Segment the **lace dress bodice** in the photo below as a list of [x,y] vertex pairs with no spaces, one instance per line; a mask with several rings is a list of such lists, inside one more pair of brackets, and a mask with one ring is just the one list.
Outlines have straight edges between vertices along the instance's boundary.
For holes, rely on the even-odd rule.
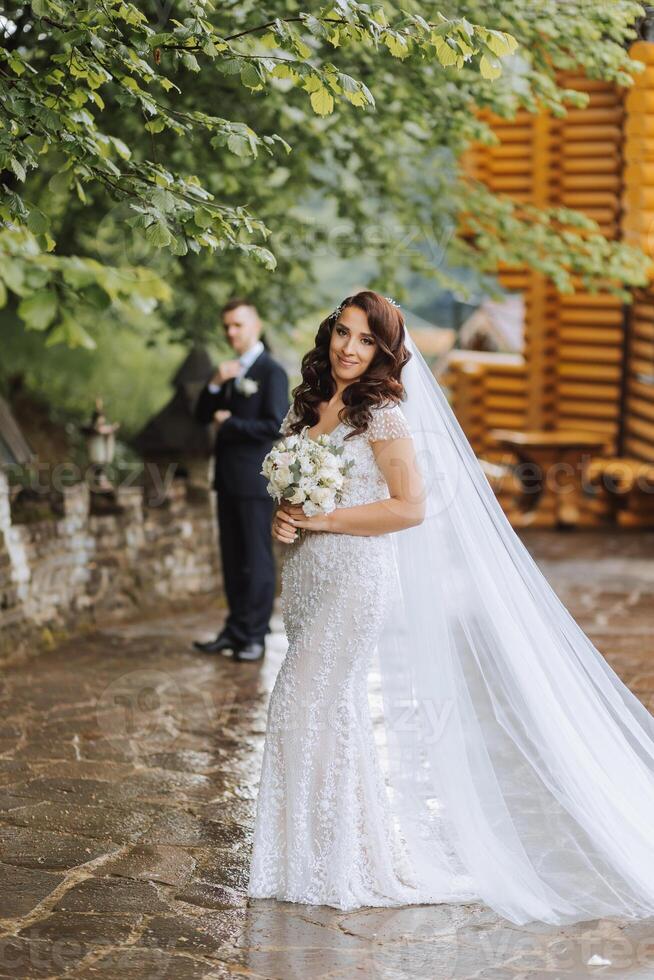
[[[331,440],[344,447],[344,460],[352,461],[354,465],[350,468],[339,507],[349,507],[387,498],[389,494],[385,479],[376,461],[372,446],[373,442],[410,436],[412,432],[400,406],[395,404],[373,408],[371,421],[366,432],[347,438],[349,427],[344,423],[339,423],[329,435]],[[281,431],[283,435],[287,435],[296,416],[291,405],[282,423]]]

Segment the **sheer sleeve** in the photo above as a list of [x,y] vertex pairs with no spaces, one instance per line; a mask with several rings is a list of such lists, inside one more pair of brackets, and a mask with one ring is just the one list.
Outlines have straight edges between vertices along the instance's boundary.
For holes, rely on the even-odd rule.
[[381,440],[387,440],[411,436],[411,429],[398,403],[373,409],[371,421],[368,428],[368,438],[370,442]]

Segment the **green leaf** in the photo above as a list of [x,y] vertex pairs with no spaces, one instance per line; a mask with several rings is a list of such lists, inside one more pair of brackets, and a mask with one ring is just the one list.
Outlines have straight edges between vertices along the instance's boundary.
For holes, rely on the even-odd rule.
[[310,47],[298,37],[296,37],[294,45],[295,50],[298,55],[301,59],[305,60],[309,58],[312,52]]
[[108,309],[111,305],[111,298],[99,284],[95,283],[84,291],[84,301],[97,310],[102,311]]
[[185,256],[188,252],[188,244],[184,238],[175,238],[172,243],[169,247],[170,252],[175,255],[180,256]]
[[227,59],[222,59],[217,63],[218,70],[227,75],[238,74],[241,70],[244,63],[242,59],[238,58],[225,58]]
[[489,29],[485,37],[485,41],[490,50],[499,58],[512,54],[518,47],[516,39],[511,35],[504,32]]
[[43,212],[38,209],[32,209],[28,216],[27,223],[29,228],[33,233],[38,235],[43,234],[49,229],[50,224],[49,219]]
[[272,72],[273,77],[284,79],[290,79],[297,81],[298,77],[297,73],[290,64],[279,63]]
[[57,313],[57,298],[54,290],[42,289],[21,300],[18,307],[18,313],[28,329],[40,331],[47,329],[54,319]]
[[45,344],[47,348],[62,343],[72,348],[95,349],[97,345],[91,336],[81,325],[75,315],[71,312],[66,312],[58,324],[49,332]]
[[404,38],[395,34],[386,31],[383,36],[383,41],[390,52],[395,58],[403,59],[407,57],[409,53],[408,43]]
[[243,85],[250,89],[255,90],[259,89],[263,87],[262,79],[255,67],[251,63],[247,63],[241,70],[240,75],[241,81]]
[[65,260],[62,271],[64,281],[68,285],[77,290],[86,288],[91,285],[97,280],[98,274],[102,268],[98,263],[88,259],[84,259],[77,257],[70,257]]
[[153,224],[149,225],[145,232],[145,236],[148,242],[157,247],[166,247],[172,243],[173,237],[166,224],[160,221],[155,221]]
[[434,44],[439,62],[444,67],[449,67],[454,66],[459,62],[459,57],[454,49],[440,36],[436,36],[434,40]]
[[11,68],[14,73],[19,76],[23,75],[26,69],[23,61],[18,54],[13,53],[9,56],[8,61]]
[[482,77],[491,81],[496,79],[501,76],[502,72],[501,62],[496,58],[490,57],[485,54],[483,54],[480,60],[479,66]]
[[111,136],[110,139],[118,154],[121,158],[125,160],[129,160],[131,156],[131,152],[128,146],[120,139],[114,136]]
[[6,285],[10,290],[18,295],[22,295],[26,292],[24,278],[24,270],[22,265],[18,259],[11,259],[3,257],[0,267],[0,273]]
[[150,200],[153,206],[164,212],[169,213],[175,210],[177,202],[175,196],[168,191],[162,188],[157,188],[152,192]]
[[327,89],[323,87],[313,92],[310,97],[310,102],[315,113],[321,116],[329,115],[333,111],[334,105],[334,98]]
[[15,157],[11,157],[9,160],[9,165],[11,169],[17,178],[22,182],[24,182],[26,178],[26,172],[25,168],[21,162]]
[[231,152],[240,157],[256,156],[256,143],[246,137],[236,134],[231,134],[227,140],[227,146]]
[[182,53],[182,62],[187,69],[194,72],[200,72],[200,66],[195,56],[191,53],[186,51]]

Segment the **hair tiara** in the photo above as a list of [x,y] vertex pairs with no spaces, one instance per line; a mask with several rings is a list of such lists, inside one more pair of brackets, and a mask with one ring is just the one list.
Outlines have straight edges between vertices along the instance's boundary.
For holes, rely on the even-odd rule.
[[[343,300],[330,315],[330,319],[336,321],[340,315],[345,305],[346,300]],[[386,301],[396,308],[400,310],[400,304],[393,298],[389,296],[385,296]]]

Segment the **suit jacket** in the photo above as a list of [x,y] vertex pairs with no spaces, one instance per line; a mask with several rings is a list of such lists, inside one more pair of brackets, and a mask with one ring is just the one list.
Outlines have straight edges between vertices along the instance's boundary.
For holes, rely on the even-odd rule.
[[240,378],[251,378],[258,383],[258,390],[250,395],[241,394],[235,386],[235,379],[230,379],[221,386],[218,392],[209,392],[207,383],[200,394],[195,407],[196,420],[206,425],[212,421],[214,412],[220,409],[228,410],[233,414],[217,430],[214,445],[215,460],[214,477],[214,488],[218,491],[241,497],[254,497],[270,499],[266,489],[267,480],[260,472],[263,460],[275,441],[281,437],[280,426],[289,406],[287,371],[265,349]]

